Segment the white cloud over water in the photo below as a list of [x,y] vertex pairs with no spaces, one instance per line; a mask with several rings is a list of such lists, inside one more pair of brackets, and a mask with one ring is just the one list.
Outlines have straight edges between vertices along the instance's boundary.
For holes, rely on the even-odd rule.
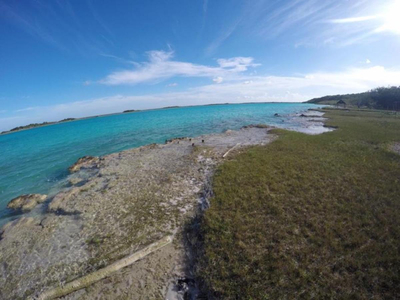
[[[26,109],[21,109],[12,116],[0,119],[0,130],[4,130],[33,122],[54,121],[70,117],[78,118],[87,116],[119,112],[129,109],[145,109],[176,105],[197,105],[215,103],[270,102],[291,102],[304,101],[316,97],[333,94],[362,92],[379,86],[400,85],[400,70],[385,69],[382,65],[363,68],[351,68],[341,72],[317,72],[295,76],[242,76],[216,84],[211,84],[188,89],[185,91],[143,95],[127,96],[119,95],[50,106],[36,107],[30,107]],[[225,61],[221,64],[231,64]]]
[[105,78],[98,82],[106,85],[131,85],[143,83],[152,83],[157,82],[174,77],[208,77],[212,78],[221,77],[233,77],[237,74],[247,71],[249,67],[254,67],[258,66],[252,57],[236,57],[228,59],[217,59],[218,66],[209,66],[173,60],[174,51],[149,51],[147,54],[148,58],[148,62],[135,63],[135,69],[116,71],[110,74]]

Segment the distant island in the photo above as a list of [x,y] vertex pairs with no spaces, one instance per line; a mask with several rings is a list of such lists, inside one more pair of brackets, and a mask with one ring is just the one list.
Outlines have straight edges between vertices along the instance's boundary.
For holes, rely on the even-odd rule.
[[163,107],[160,109],[169,109],[176,108],[180,108],[180,106],[166,106],[168,107]]
[[387,110],[400,110],[400,87],[393,86],[391,87],[380,87],[366,92],[353,94],[336,95],[326,96],[319,98],[315,98],[305,102],[307,103],[321,104],[334,105],[341,105],[361,108],[365,108]]
[[28,125],[16,127],[10,130],[1,132],[1,134],[5,134],[18,131],[30,129],[37,127],[48,126],[46,125],[51,125],[64,122],[72,121],[77,120],[74,118],[67,118],[62,120],[54,122],[50,122],[34,123]]
[[[323,104],[330,105],[339,105],[352,107],[376,109],[389,110],[393,110],[400,111],[400,86],[394,86],[392,87],[381,87],[362,93],[326,96],[309,100],[303,103]],[[18,131],[24,130],[71,121],[120,114],[118,113],[109,113],[111,114],[98,115],[79,118],[68,118],[58,121],[53,122],[33,123],[28,125],[16,127],[10,130],[1,132],[0,134],[6,134]],[[183,106],[168,106],[163,108],[146,109],[146,111],[150,110],[167,109],[179,108]],[[229,105],[234,103],[212,103],[214,104],[209,104],[199,105],[202,106]],[[124,113],[129,113],[142,111],[144,110],[138,110],[131,109],[121,112]],[[258,104],[262,102],[248,102],[246,103],[235,103],[236,104]],[[188,107],[199,106],[197,105],[189,105]],[[273,102],[277,104],[281,102]]]

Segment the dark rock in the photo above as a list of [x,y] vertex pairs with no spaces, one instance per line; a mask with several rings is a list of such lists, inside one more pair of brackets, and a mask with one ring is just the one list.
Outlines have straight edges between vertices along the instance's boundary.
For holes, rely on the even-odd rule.
[[244,126],[240,129],[256,128],[272,128],[268,125],[264,124],[249,124],[251,125]]
[[315,118],[320,118],[323,116],[317,115],[309,115],[301,114],[300,117]]
[[170,140],[165,140],[165,144],[171,143],[177,141],[179,143],[180,140],[184,140],[188,138],[185,137],[176,137],[178,138],[168,139]]
[[177,288],[179,293],[182,294],[183,294],[183,299],[188,300],[196,299],[195,298],[193,294],[195,294],[194,289],[195,291],[195,280],[191,278],[183,277],[182,278],[178,278],[177,283]]

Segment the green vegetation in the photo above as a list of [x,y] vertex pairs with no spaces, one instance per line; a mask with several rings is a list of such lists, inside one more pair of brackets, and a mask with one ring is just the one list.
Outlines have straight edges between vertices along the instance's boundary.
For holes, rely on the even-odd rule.
[[316,136],[281,130],[274,130],[280,137],[271,144],[252,148],[226,162],[218,169],[213,182],[214,196],[211,200],[211,207],[206,211],[201,229],[204,245],[204,257],[199,264],[199,274],[206,286],[219,299],[395,299],[400,293],[400,156],[389,150],[391,143],[400,142],[400,116],[376,111],[330,110],[326,113],[330,119],[328,124],[340,127],[336,131]]
[[347,105],[360,108],[369,108],[391,110],[400,110],[400,87],[393,86],[388,88],[383,87],[377,88],[367,92],[355,94],[337,95],[330,96],[326,96],[321,98],[317,98],[307,101],[309,103],[322,104],[335,105],[340,100],[344,101]]
[[25,130],[33,128],[38,127],[55,124],[65,122],[76,120],[75,118],[67,118],[56,122],[48,122],[38,123],[34,123],[27,125],[16,127],[8,131],[4,131],[0,133],[2,134],[6,134],[7,133],[14,132],[22,130]]

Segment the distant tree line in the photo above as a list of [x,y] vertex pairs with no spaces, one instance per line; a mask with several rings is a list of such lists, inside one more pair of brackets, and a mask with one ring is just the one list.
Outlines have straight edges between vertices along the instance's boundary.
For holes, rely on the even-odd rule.
[[400,111],[400,86],[393,86],[391,87],[379,87],[371,90],[367,92],[354,94],[337,95],[327,96],[319,98],[315,98],[311,100],[307,101],[308,103],[325,104],[335,105],[338,101],[343,100],[347,105],[352,106],[356,106],[360,108],[369,108],[391,110]]
[[49,122],[37,123],[33,123],[28,125],[16,127],[8,131],[4,131],[0,133],[1,134],[5,134],[11,132],[12,132],[29,129],[33,128],[38,127],[55,124],[59,123],[73,121],[77,119],[73,118],[67,118],[56,122]]

